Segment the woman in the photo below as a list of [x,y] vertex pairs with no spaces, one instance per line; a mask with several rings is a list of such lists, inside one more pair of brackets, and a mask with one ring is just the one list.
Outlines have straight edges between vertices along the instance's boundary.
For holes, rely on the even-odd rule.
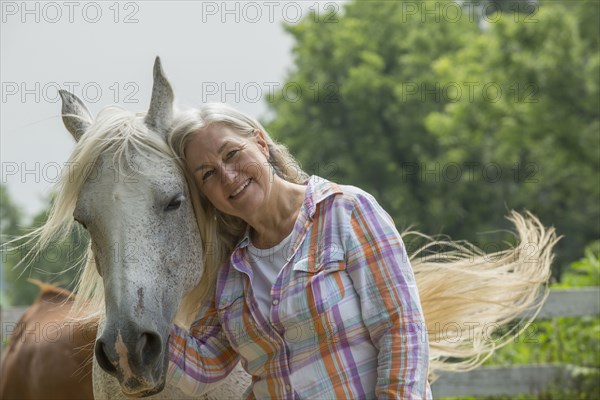
[[272,140],[266,131],[256,120],[222,104],[212,104],[178,117],[170,141],[173,151],[184,160],[191,184],[199,194],[196,209],[203,230],[206,258],[204,284],[212,289],[189,333],[175,325],[169,341],[170,355],[169,380],[189,394],[201,394],[208,384],[224,378],[240,360],[254,381],[246,394],[248,398],[388,398],[415,399],[432,398],[428,382],[429,344],[414,276],[402,241],[390,217],[369,194],[355,187],[335,184],[317,176],[308,177],[284,148]]

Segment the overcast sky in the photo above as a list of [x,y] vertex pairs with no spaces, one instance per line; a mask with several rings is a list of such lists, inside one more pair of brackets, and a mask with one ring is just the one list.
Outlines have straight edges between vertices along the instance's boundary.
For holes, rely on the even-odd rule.
[[291,55],[292,39],[282,28],[282,21],[293,23],[308,14],[308,8],[318,9],[320,13],[337,12],[331,2],[273,1],[256,2],[216,1],[198,2],[186,1],[78,2],[1,1],[0,71],[2,86],[0,125],[2,183],[7,185],[12,198],[29,217],[44,207],[46,197],[74,146],[72,139],[62,125],[57,87],[70,90],[84,100],[94,116],[101,108],[115,103],[131,110],[144,111],[148,106],[152,82],[152,64],[156,55],[160,55],[165,70],[175,90],[178,104],[192,106],[208,101],[223,101],[260,118],[267,116],[267,92],[284,90],[282,81],[293,64]]

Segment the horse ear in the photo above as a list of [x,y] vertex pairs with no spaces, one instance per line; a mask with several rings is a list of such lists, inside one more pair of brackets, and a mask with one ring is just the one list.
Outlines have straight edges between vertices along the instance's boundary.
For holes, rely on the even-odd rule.
[[145,119],[145,124],[154,131],[163,136],[166,140],[173,117],[173,110],[174,96],[172,88],[166,77],[162,68],[160,59],[157,55],[155,62],[153,72],[153,83],[152,96],[149,109]]
[[72,135],[76,141],[79,141],[82,136],[91,124],[92,120],[92,116],[83,102],[83,101],[73,94],[64,90],[58,90],[62,100],[62,111],[61,111],[63,123],[66,128]]

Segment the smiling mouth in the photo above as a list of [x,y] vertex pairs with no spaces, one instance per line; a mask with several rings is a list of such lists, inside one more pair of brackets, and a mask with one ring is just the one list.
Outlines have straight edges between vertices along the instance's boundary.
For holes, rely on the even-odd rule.
[[241,185],[238,189],[229,196],[230,199],[233,199],[237,197],[249,186],[252,181],[252,179],[248,179],[245,183]]

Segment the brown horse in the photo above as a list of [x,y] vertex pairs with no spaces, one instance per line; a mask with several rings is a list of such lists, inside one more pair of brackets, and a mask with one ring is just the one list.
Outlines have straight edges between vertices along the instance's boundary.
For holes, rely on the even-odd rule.
[[40,289],[40,294],[20,319],[16,325],[7,347],[3,352],[0,374],[0,399],[93,399],[92,368],[93,347],[96,335],[96,327],[83,324],[70,320],[69,313],[75,297],[70,291],[48,284],[32,280]]

